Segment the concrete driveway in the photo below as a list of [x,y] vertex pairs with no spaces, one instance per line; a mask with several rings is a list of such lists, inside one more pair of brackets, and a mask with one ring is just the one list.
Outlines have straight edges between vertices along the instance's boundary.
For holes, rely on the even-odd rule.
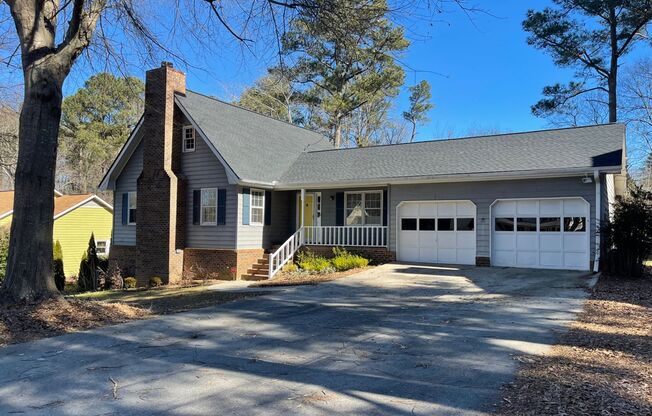
[[583,273],[534,270],[389,264],[339,281],[317,286],[293,288],[216,307],[33,342],[0,349],[0,414],[126,415],[131,414],[293,415],[297,414],[322,415],[422,415],[485,414],[499,401],[501,384],[510,381],[519,362],[514,358],[524,353],[542,352],[579,309],[585,296]]

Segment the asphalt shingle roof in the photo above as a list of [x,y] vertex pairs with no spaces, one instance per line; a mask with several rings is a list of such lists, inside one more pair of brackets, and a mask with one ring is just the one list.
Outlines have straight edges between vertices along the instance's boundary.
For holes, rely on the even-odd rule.
[[625,127],[621,123],[604,125],[455,139],[421,142],[406,144],[322,151],[309,151],[301,154],[296,161],[278,180],[282,185],[329,183],[334,182],[380,180],[392,178],[433,177],[444,175],[454,175],[514,172],[540,170],[555,170],[591,168],[621,165]]
[[[93,194],[75,194],[73,195],[69,195],[55,196],[54,201],[54,217],[73,207],[87,199],[93,196]],[[0,191],[0,218],[13,210],[14,191]]]
[[188,90],[186,95],[177,95],[178,100],[221,155],[229,166],[241,180],[265,182],[270,183],[279,179],[297,159],[300,153],[310,150],[332,149],[328,139],[321,134],[286,123]]

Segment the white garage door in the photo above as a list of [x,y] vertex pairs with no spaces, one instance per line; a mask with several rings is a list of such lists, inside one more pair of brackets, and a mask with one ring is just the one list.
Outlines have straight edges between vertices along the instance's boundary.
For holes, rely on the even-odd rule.
[[475,230],[476,224],[476,206],[470,201],[454,201],[430,202],[404,202],[400,205],[398,213],[398,260],[409,262],[464,264],[475,264],[476,246]]
[[492,250],[491,264],[497,266],[589,270],[589,203],[580,198],[558,199],[502,200],[495,202],[491,209],[492,221],[491,252]]

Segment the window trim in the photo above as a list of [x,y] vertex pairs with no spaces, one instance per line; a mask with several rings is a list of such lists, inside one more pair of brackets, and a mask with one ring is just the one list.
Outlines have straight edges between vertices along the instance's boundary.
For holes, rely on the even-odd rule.
[[108,256],[110,252],[110,240],[97,240],[96,243],[96,251],[97,249],[97,243],[101,242],[105,243],[105,249],[104,247],[105,252],[103,253],[97,253],[103,256]]
[[[217,226],[217,220],[218,194],[218,188],[210,187],[212,188],[200,188],[200,226]],[[203,206],[204,191],[215,191],[215,221],[204,221],[204,204]]]
[[[190,153],[195,151],[196,147],[196,131],[192,125],[187,125],[189,126],[184,126],[182,129],[182,153]],[[187,138],[186,137],[186,132],[189,130],[193,131],[192,132],[192,137],[193,145],[192,149],[187,149],[186,146],[186,141],[191,139]]]
[[348,227],[363,226],[383,226],[384,210],[384,200],[383,202],[384,194],[384,190],[364,190],[362,191],[348,191],[344,192],[344,221],[346,224],[347,212],[348,194],[361,194],[362,197],[361,200],[363,210],[366,214],[366,203],[365,194],[380,194],[380,224],[366,224],[366,215],[362,216],[362,223],[354,225],[343,225]]
[[132,226],[137,224],[137,220],[132,222],[131,219],[131,207],[132,195],[133,195],[136,202],[136,206],[135,210],[137,211],[138,208],[137,203],[137,191],[128,191],[127,194],[127,225]]
[[[261,189],[254,188],[250,188],[249,212],[249,225],[254,226],[264,226],[265,216],[265,194],[266,194],[265,190]],[[262,206],[253,206],[253,192],[262,193]],[[262,210],[261,221],[259,222],[254,222],[252,213],[254,208]]]

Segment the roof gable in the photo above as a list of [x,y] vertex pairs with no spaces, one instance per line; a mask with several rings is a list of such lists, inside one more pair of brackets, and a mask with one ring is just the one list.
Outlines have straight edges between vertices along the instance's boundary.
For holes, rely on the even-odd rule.
[[188,90],[186,95],[176,95],[177,103],[192,120],[222,159],[241,181],[250,182],[272,183],[282,176],[298,158],[301,153],[311,150],[333,149],[327,137],[318,133],[241,108]]
[[[77,194],[73,195],[55,195],[54,202],[54,208],[53,217],[56,219],[92,201],[105,208],[112,211],[112,206],[96,195],[92,194]],[[0,191],[0,219],[13,213],[14,191]]]

